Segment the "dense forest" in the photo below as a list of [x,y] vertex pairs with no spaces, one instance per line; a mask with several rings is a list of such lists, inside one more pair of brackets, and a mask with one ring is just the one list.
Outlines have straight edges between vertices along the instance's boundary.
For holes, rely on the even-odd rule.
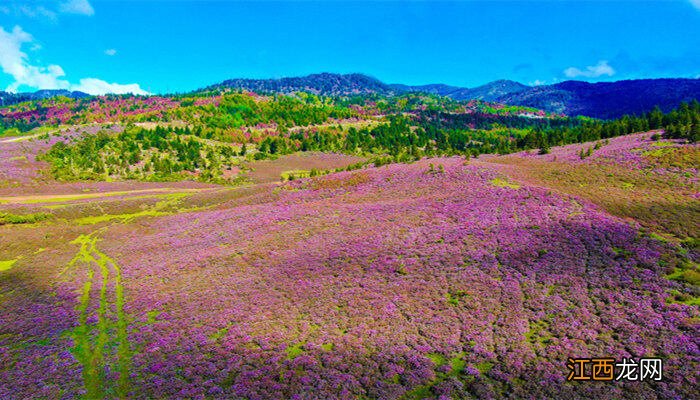
[[195,173],[198,180],[213,182],[221,182],[224,170],[230,170],[237,161],[234,157],[245,154],[245,147],[241,152],[226,144],[203,140],[193,135],[186,129],[167,130],[159,127],[153,130],[131,127],[116,135],[103,131],[93,135],[87,135],[75,143],[67,144],[62,141],[57,142],[42,158],[51,162],[54,178],[65,180],[98,180],[113,177],[161,181],[179,179]]

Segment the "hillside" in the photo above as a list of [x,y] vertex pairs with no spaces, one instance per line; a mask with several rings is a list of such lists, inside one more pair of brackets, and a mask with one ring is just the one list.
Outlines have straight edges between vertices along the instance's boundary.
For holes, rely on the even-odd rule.
[[498,102],[500,98],[522,92],[530,88],[530,87],[514,81],[506,80],[498,80],[470,89],[459,89],[447,95],[457,100],[470,100],[474,99],[487,101]]
[[[499,397],[582,398],[692,397],[696,386],[686,379],[697,371],[698,325],[697,246],[688,241],[680,243],[669,234],[698,234],[688,222],[700,218],[694,196],[698,189],[683,160],[697,159],[698,146],[669,140],[654,141],[649,133],[597,142],[591,157],[579,158],[580,148],[594,147],[594,143],[552,148],[549,155],[523,153],[467,160],[462,157],[442,157],[280,182],[231,187],[188,182],[56,182],[38,172],[47,166],[22,156],[51,145],[42,140],[0,141],[0,162],[16,166],[2,171],[22,176],[0,201],[0,233],[8,245],[0,246],[0,323],[3,327],[0,378],[0,397],[97,397],[336,398],[495,398]],[[621,358],[652,354],[664,358],[663,381],[567,384],[566,358],[580,354]],[[656,209],[653,203],[624,208],[630,192],[635,199],[646,194],[661,206],[683,212],[665,214],[660,225],[643,215]],[[52,142],[100,132],[77,127],[52,138]],[[29,194],[31,178],[45,179],[39,193]],[[268,164],[251,164],[258,171]],[[556,171],[566,171],[562,182]]]
[[411,92],[426,93],[450,97],[449,95],[454,92],[459,90],[463,90],[463,88],[448,85],[444,84],[434,84],[418,85],[414,86],[401,84],[391,84],[390,86],[398,92],[402,93]]
[[567,81],[552,85],[538,86],[514,93],[506,94],[488,100],[510,104],[527,106],[568,115],[583,115],[596,118],[610,119],[619,117],[626,114],[634,114],[638,115],[650,111],[657,105],[664,111],[668,111],[682,102],[687,102],[700,98],[700,79],[642,79],[624,81],[591,83],[576,81]]
[[343,74],[321,73],[300,77],[294,77],[275,79],[231,79],[215,85],[209,86],[208,90],[225,88],[238,89],[260,93],[277,93],[288,94],[301,91],[328,96],[342,96],[376,94],[386,95],[395,93],[391,87],[372,77],[361,74]]
[[514,81],[504,80],[498,80],[472,89],[442,84],[438,84],[418,85],[414,86],[399,84],[389,85],[399,92],[418,92],[427,93],[450,97],[456,100],[474,100],[495,101],[499,98],[506,95],[523,91],[530,87]]
[[[245,162],[253,160],[273,159],[299,151],[341,153],[361,158],[376,165],[416,160],[426,156],[458,155],[473,156],[486,153],[504,154],[529,149],[545,152],[554,146],[612,137],[645,130],[667,128],[673,137],[700,140],[699,126],[700,103],[686,104],[677,111],[664,115],[658,111],[640,118],[627,118],[606,122],[569,117],[520,106],[507,106],[475,100],[459,102],[441,96],[413,92],[401,95],[361,97],[326,97],[300,92],[290,95],[265,96],[248,92],[224,91],[165,97],[153,96],[100,96],[76,99],[59,97],[22,103],[0,108],[0,137],[36,138],[50,140],[75,126],[101,127],[95,135],[83,136],[64,145],[62,141],[57,142],[41,157],[51,163],[51,177],[62,180],[183,180],[192,179],[216,183],[240,184],[246,182]],[[290,175],[297,177],[310,174],[310,168]]]

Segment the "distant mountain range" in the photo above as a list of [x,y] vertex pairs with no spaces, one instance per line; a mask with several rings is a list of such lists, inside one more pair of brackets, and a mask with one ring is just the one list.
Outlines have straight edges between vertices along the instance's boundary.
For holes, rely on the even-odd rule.
[[73,98],[78,98],[89,97],[90,95],[86,93],[78,91],[58,90],[40,90],[35,92],[15,93],[0,91],[0,106],[4,106],[18,103],[26,101],[39,100],[60,96],[63,96]]
[[421,92],[451,97],[456,100],[470,100],[474,99],[507,104],[527,106],[572,116],[579,115],[605,119],[618,117],[627,114],[639,114],[650,111],[657,105],[664,111],[668,111],[684,101],[700,100],[700,79],[648,79],[593,83],[577,81],[567,81],[551,85],[529,86],[511,80],[499,80],[474,88],[466,88],[440,84],[433,84],[413,86],[400,84],[386,84],[374,78],[361,74],[343,74],[321,73],[302,77],[258,80],[250,79],[240,79],[228,80],[216,85],[212,85],[208,89],[232,88],[264,93],[290,93],[300,91],[306,91],[329,96],[374,94],[393,95],[411,92]]
[[498,80],[481,86],[477,87],[471,89],[440,84],[432,84],[416,86],[412,86],[397,84],[389,85],[394,89],[401,92],[421,92],[450,97],[456,100],[470,100],[474,99],[478,100],[493,101],[503,96],[522,92],[532,88],[517,82],[508,80]]
[[670,111],[682,102],[689,102],[693,100],[700,100],[700,79],[642,79],[611,82],[592,83],[577,81],[567,81],[555,84],[532,87],[525,90],[501,95],[492,100],[497,102],[514,105],[523,105],[569,115],[582,115],[605,119],[614,118],[627,114],[639,114],[649,111],[658,105],[664,112]]
[[[345,74],[321,73],[307,76],[275,79],[230,79],[201,90],[215,90],[228,88],[245,90],[261,93],[290,93],[302,91],[329,96],[375,95],[390,96],[413,92],[420,92],[450,97],[456,100],[478,100],[531,107],[572,116],[580,115],[605,119],[614,118],[627,114],[639,114],[649,111],[658,105],[663,111],[668,111],[684,101],[700,100],[700,79],[647,79],[592,83],[577,81],[567,81],[551,85],[531,86],[508,80],[499,80],[473,88],[468,88],[439,84],[418,85],[386,84],[375,78],[362,74]],[[34,93],[23,93],[15,94],[0,91],[0,106],[31,100],[43,99],[60,95],[75,98],[88,97],[86,93],[63,90],[41,90]]]

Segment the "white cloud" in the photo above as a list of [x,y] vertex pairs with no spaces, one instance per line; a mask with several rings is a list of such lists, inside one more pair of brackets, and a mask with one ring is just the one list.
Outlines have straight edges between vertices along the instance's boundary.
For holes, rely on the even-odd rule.
[[44,18],[53,21],[57,20],[57,16],[55,12],[50,10],[43,6],[36,6],[36,7],[28,5],[19,5],[16,10],[17,13],[31,18]]
[[115,49],[108,49],[104,51],[104,54],[110,56],[115,56],[117,54],[117,50]]
[[69,86],[68,82],[60,78],[66,75],[59,65],[50,65],[47,67],[37,66],[29,64],[27,54],[21,50],[22,46],[26,43],[32,44],[34,40],[32,36],[23,30],[20,26],[15,26],[13,30],[9,32],[0,27],[0,67],[4,73],[11,75],[15,81],[7,88],[10,91],[16,91],[21,85],[45,89],[60,89]]
[[696,9],[700,10],[700,0],[690,0],[690,2]]
[[0,25],[0,69],[6,74],[10,75],[15,80],[7,87],[8,91],[15,92],[22,87],[27,87],[37,89],[59,89],[76,90],[96,95],[109,93],[122,94],[126,93],[149,94],[137,84],[125,84],[111,83],[95,78],[82,78],[78,84],[73,84],[64,78],[66,74],[61,66],[53,64],[46,66],[32,64],[29,55],[21,50],[25,44],[37,47],[33,37],[19,26],[15,26],[11,31],[6,31]]
[[24,17],[47,20],[51,22],[56,22],[58,18],[59,14],[74,14],[88,16],[94,15],[94,9],[88,0],[36,0],[32,1],[12,0],[0,0],[4,3],[0,8],[0,14],[12,15],[16,17]]
[[87,93],[95,95],[101,95],[110,93],[117,94],[127,94],[129,93],[139,95],[148,95],[149,93],[141,88],[138,84],[127,84],[109,83],[103,80],[92,78],[85,78],[80,80],[79,84],[75,85],[71,85],[71,90],[81,91]]
[[536,86],[545,85],[546,83],[546,81],[541,81],[543,80],[536,79],[535,81],[529,82],[529,85],[532,86]]
[[612,76],[615,74],[615,70],[610,66],[606,60],[601,60],[594,66],[587,66],[584,70],[574,67],[570,67],[564,70],[564,75],[569,78],[584,77],[593,78],[603,76],[603,75]]
[[66,13],[76,14],[90,16],[94,15],[94,10],[88,0],[66,0],[68,1],[63,1],[60,5],[61,12]]

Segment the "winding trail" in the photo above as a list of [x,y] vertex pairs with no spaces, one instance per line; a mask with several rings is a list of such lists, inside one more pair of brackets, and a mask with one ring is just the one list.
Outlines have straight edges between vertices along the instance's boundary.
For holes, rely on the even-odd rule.
[[[87,398],[126,397],[128,393],[129,381],[129,371],[131,364],[131,347],[127,335],[127,322],[124,310],[124,295],[121,269],[115,261],[97,248],[98,236],[97,231],[87,235],[81,235],[70,243],[81,245],[79,250],[64,271],[83,266],[88,268],[88,278],[83,287],[78,308],[79,313],[78,326],[73,330],[74,347],[70,350],[83,367],[82,373]],[[110,383],[111,379],[106,379],[106,371],[116,371],[119,377],[114,388]],[[98,306],[94,304],[95,295],[99,298]],[[93,285],[100,285],[99,291],[93,289]],[[97,323],[90,323],[96,315]],[[113,288],[113,293],[108,289]]]

